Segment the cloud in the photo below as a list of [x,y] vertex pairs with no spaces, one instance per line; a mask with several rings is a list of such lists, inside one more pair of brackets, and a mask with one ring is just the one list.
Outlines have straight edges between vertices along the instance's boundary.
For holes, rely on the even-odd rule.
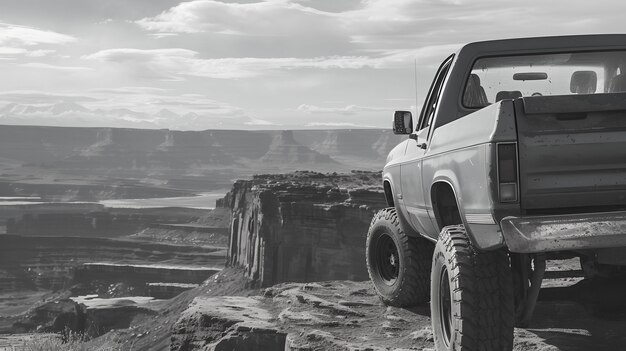
[[398,60],[400,54],[394,52],[394,56],[375,58],[360,56],[338,56],[303,58],[229,58],[207,59],[199,58],[199,53],[191,50],[176,48],[146,50],[131,48],[120,48],[103,50],[83,57],[84,59],[123,65],[136,69],[144,75],[166,79],[177,79],[183,76],[191,76],[224,79],[230,79],[254,77],[276,70],[286,70],[311,68],[324,69],[358,69],[367,67],[374,68],[380,68],[387,64]]
[[310,69],[361,69],[365,68],[380,69],[406,66],[407,62],[411,62],[416,58],[419,62],[426,61],[430,62],[434,57],[444,56],[459,48],[459,44],[446,44],[415,49],[399,50],[393,50],[383,54],[374,53],[370,56],[330,56],[306,58],[287,57],[281,58],[222,58],[210,59],[200,58],[198,52],[186,49],[176,48],[152,49],[120,48],[102,50],[92,54],[83,56],[83,59],[115,64],[124,66],[129,70],[142,77],[170,80],[180,80],[187,76],[203,77],[221,79],[236,79],[256,77],[269,74],[281,70]]
[[128,87],[110,88],[100,88],[90,89],[89,92],[98,93],[123,94],[135,94],[158,93],[162,93],[168,91],[168,89],[152,87],[126,86]]
[[0,92],[0,100],[9,103],[22,103],[29,104],[52,103],[56,103],[64,101],[79,102],[84,102],[95,101],[95,98],[78,94],[68,94],[54,93],[31,90],[17,90],[13,91],[6,91]]
[[305,127],[313,127],[336,128],[344,128],[348,127],[357,128],[376,128],[376,126],[359,124],[347,122],[311,122],[305,124]]
[[48,56],[56,52],[55,50],[44,50],[40,49],[38,50],[32,50],[27,52],[26,55],[26,56],[33,57],[41,57]]
[[280,125],[269,121],[263,120],[257,118],[251,117],[249,117],[249,121],[243,123],[248,126],[277,126]]
[[366,0],[347,2],[341,11],[323,10],[317,2],[297,0],[270,0],[241,3],[230,3],[213,0],[196,0],[181,3],[155,16],[143,18],[134,22],[145,30],[156,33],[197,34],[215,35],[224,33],[233,35],[232,40],[238,40],[236,36],[259,38],[268,37],[290,43],[301,40],[321,50],[335,48],[338,40],[343,44],[341,50],[345,52],[358,52],[371,49],[384,50],[413,49],[497,38],[542,35],[582,34],[592,31],[623,32],[621,15],[626,5],[609,2],[600,2],[591,7],[587,1],[554,0],[549,2],[538,0],[504,4],[495,0]]
[[139,113],[154,114],[163,109],[167,109],[175,112],[180,115],[191,113],[221,117],[235,117],[247,115],[243,109],[224,102],[217,101],[200,94],[179,94],[168,95],[164,89],[145,87],[124,87],[113,89],[94,89],[82,94],[78,93],[55,94],[39,91],[10,91],[0,92],[0,102],[31,105],[65,103],[79,103],[92,110],[102,109],[107,110],[131,110]]
[[161,128],[184,130],[259,128],[268,128],[278,126],[275,123],[248,115],[244,109],[222,102],[212,100],[198,94],[162,95],[149,93],[129,95],[123,92],[114,93],[101,91],[91,92],[91,96],[70,95],[56,95],[33,91],[0,92],[0,123],[26,125],[83,126],[102,127]]
[[61,66],[43,63],[38,63],[33,62],[29,63],[19,64],[18,66],[27,68],[44,69],[48,70],[69,71],[93,71],[93,69],[88,67],[66,66]]
[[28,52],[28,50],[22,48],[10,47],[0,47],[0,55],[19,55],[24,54]]
[[[350,123],[362,115],[366,124],[388,124],[378,117],[403,106],[387,108],[383,106],[414,104],[413,60],[418,60],[419,98],[425,94],[431,76],[442,59],[468,42],[507,37],[570,34],[593,32],[623,32],[622,14],[626,8],[623,2],[597,2],[590,6],[588,1],[570,0],[503,2],[492,0],[219,0],[138,1],[121,8],[85,5],[85,0],[69,0],[70,8],[76,8],[80,15],[60,10],[44,0],[37,0],[46,16],[22,16],[19,11],[5,11],[0,26],[0,89],[47,89],[60,95],[64,92],[78,92],[92,99],[84,104],[91,109],[124,108],[144,114],[165,108],[180,114],[197,113],[205,124],[244,120],[255,124],[248,116],[293,127],[301,127],[308,122]],[[27,6],[14,5],[27,11]],[[384,100],[390,97],[404,100]]]
[[38,49],[38,45],[58,45],[71,43],[77,40],[73,37],[52,31],[48,31],[26,26],[22,26],[0,22],[0,56],[21,57],[43,57],[48,56],[57,51],[50,49]]
[[164,108],[180,115],[184,115],[189,113],[220,118],[226,118],[246,116],[247,114],[242,108],[223,102],[211,99],[201,94],[169,94],[168,90],[148,87],[123,87],[114,89],[94,89],[89,91],[90,95],[95,98],[91,103],[87,104],[88,107],[96,109],[108,109],[112,108],[133,110],[151,114],[157,113]]
[[297,110],[308,113],[323,114],[330,114],[353,115],[358,113],[367,112],[373,112],[384,111],[389,112],[391,109],[387,107],[378,107],[366,106],[350,105],[343,107],[323,107],[312,105],[307,104],[303,104],[298,106]]
[[4,46],[0,48],[0,55],[9,55],[13,56],[18,55],[24,55],[30,57],[42,57],[47,56],[55,52],[55,50],[28,50],[24,48],[18,47],[8,47]]
[[300,27],[299,32],[306,31],[313,33],[323,31],[331,24],[335,15],[288,1],[281,0],[275,1],[265,1],[249,3],[231,3],[209,0],[195,0],[197,1],[184,2],[154,17],[149,17],[136,21],[138,25],[147,30],[163,33],[195,33],[206,32],[222,34],[239,35],[270,36],[283,37],[292,35],[291,30],[295,27]]
[[0,45],[21,46],[31,46],[41,44],[65,44],[75,42],[77,39],[71,36],[59,33],[53,31],[43,30],[37,28],[5,23],[0,23]]

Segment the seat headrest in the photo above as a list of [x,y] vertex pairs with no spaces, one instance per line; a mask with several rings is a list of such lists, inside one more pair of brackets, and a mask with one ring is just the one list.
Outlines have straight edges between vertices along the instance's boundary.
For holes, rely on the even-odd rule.
[[595,71],[576,71],[571,75],[570,88],[570,92],[577,94],[592,94],[596,92],[597,86],[597,75]]
[[506,99],[512,99],[521,98],[523,94],[519,91],[501,91],[496,94],[496,102],[499,101]]
[[610,87],[609,88],[609,92],[626,92],[626,74],[622,73],[614,77],[611,81]]
[[469,77],[465,90],[463,100],[465,106],[472,107],[483,107],[488,105],[489,103],[484,90],[480,85],[480,79],[478,75],[472,73]]

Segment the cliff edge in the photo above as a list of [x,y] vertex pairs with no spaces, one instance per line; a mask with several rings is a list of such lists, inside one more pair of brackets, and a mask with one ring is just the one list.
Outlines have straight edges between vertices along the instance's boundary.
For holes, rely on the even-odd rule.
[[295,172],[281,175],[259,175],[250,180],[237,181],[232,189],[217,205],[231,209],[232,215],[228,253],[228,265],[244,267],[248,278],[256,282],[256,286],[265,287],[284,282],[308,282],[330,280],[368,280],[365,262],[365,246],[367,230],[374,213],[386,205],[379,172],[355,172],[348,174],[305,172]]

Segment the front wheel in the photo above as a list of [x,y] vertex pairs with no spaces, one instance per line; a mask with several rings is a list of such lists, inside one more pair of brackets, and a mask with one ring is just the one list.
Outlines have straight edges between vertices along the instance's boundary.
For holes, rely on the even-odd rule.
[[366,247],[366,257],[369,276],[379,296],[386,304],[398,307],[405,307],[428,303],[429,298],[430,272],[433,248],[433,244],[425,239],[410,237],[403,231],[395,208],[387,208],[377,212],[372,221],[368,233]]
[[508,255],[505,251],[477,252],[469,242],[464,226],[447,226],[442,230],[434,252],[431,275],[431,314],[435,345],[438,351],[467,350],[506,351],[512,350],[513,344],[514,316],[513,286]]

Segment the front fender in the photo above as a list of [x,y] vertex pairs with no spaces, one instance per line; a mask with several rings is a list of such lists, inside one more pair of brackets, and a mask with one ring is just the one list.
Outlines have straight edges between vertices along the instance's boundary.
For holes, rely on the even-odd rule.
[[[412,237],[419,237],[421,236],[412,226],[406,218],[407,214],[402,198],[397,196],[400,194],[399,190],[396,186],[397,184],[398,188],[400,183],[399,181],[400,173],[399,169],[399,165],[392,165],[394,166],[385,167],[383,171],[383,183],[388,182],[390,186],[392,195],[394,202],[394,207],[398,216],[402,230],[408,235]],[[398,182],[395,182],[394,179],[398,179]]]

